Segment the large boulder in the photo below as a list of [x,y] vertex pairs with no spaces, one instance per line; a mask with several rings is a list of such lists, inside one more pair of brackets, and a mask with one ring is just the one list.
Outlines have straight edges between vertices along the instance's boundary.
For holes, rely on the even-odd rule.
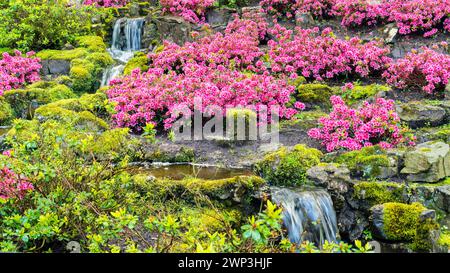
[[235,9],[227,8],[221,8],[217,9],[211,9],[207,11],[205,15],[206,19],[206,22],[210,25],[214,27],[219,26],[226,26],[233,18],[232,14],[233,15],[237,11]]
[[182,45],[186,42],[190,40],[190,33],[192,28],[189,22],[185,21],[182,17],[168,16],[162,16],[156,19],[156,23],[158,31],[161,40],[166,40]]
[[441,142],[435,142],[431,141],[417,145],[414,149],[405,154],[404,163],[404,167],[400,172],[407,175],[407,180],[417,182],[427,182],[431,183],[436,182],[450,175],[450,147],[448,144]]
[[444,185],[446,186],[442,186],[436,187],[435,192],[435,202],[437,207],[443,210],[448,213],[450,213],[450,185]]
[[49,76],[47,75],[54,76],[65,75],[69,75],[71,62],[70,60],[42,60],[42,65],[41,74],[44,76]]
[[397,111],[401,120],[407,123],[412,128],[417,128],[429,126],[438,126],[443,124],[445,120],[446,116],[446,110],[441,107],[427,104],[419,101],[414,101],[397,106]]
[[345,199],[344,195],[348,192],[350,185],[351,180],[350,176],[350,172],[348,168],[344,167],[339,167],[334,164],[319,164],[321,165],[314,166],[310,168],[306,171],[306,175],[308,180],[314,183],[315,186],[322,187],[326,189],[330,194],[337,211],[339,210],[344,206]]
[[430,210],[418,203],[409,204],[397,203],[387,203],[372,207],[371,212],[370,222],[373,234],[375,238],[385,241],[394,242],[405,242],[410,243],[410,247],[414,250],[419,251],[435,251],[437,248],[437,241],[439,237],[439,226],[436,220],[436,214],[434,210]]

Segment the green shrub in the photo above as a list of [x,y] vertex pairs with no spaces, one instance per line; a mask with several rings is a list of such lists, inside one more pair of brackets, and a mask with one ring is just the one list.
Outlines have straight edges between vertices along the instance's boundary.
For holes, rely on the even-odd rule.
[[124,69],[124,74],[127,75],[131,74],[131,73],[134,69],[139,68],[143,72],[148,70],[149,66],[149,60],[145,54],[141,52],[137,52],[132,59],[129,60]]
[[255,166],[255,170],[264,178],[274,185],[280,185],[284,186],[293,185],[301,185],[306,183],[306,171],[311,167],[319,164],[322,154],[319,150],[302,145],[297,145],[290,149],[283,147],[277,151],[266,155],[262,161],[258,162]]
[[13,116],[13,112],[11,107],[7,101],[2,97],[0,95],[0,125],[4,125],[6,124],[11,120]]
[[13,111],[15,117],[22,118],[29,118],[33,117],[35,109],[39,106],[63,99],[72,98],[76,96],[69,87],[53,82],[40,81],[26,87],[25,89],[9,90],[4,93],[4,98],[10,105]]
[[382,149],[378,146],[372,146],[370,147],[366,147],[360,150],[348,152],[341,155],[334,159],[333,161],[337,163],[344,164],[348,167],[354,176],[361,176],[367,178],[375,178],[381,175],[382,168],[391,166],[390,158],[386,155],[386,151]]
[[13,0],[5,2],[0,10],[0,43],[0,47],[15,48],[23,51],[47,49],[58,49],[62,47],[67,43],[75,43],[78,36],[94,33],[104,35],[107,33],[102,29],[94,30],[91,22],[94,17],[99,18],[102,23],[109,27],[109,24],[112,19],[112,14],[110,9],[98,9],[91,7],[80,7],[68,6],[68,1],[40,0]]

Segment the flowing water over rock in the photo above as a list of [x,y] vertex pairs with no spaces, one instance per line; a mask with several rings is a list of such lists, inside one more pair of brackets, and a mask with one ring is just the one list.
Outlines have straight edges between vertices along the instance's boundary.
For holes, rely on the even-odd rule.
[[336,242],[336,236],[338,232],[336,215],[330,195],[324,190],[305,190],[305,191],[273,187],[271,190],[273,201],[282,205],[284,209],[283,214],[284,214],[283,221],[288,230],[288,234],[290,241],[297,244],[306,241],[314,242],[317,246],[322,246],[325,241]]
[[110,80],[122,74],[126,64],[134,55],[135,52],[141,49],[141,39],[144,22],[144,18],[119,18],[114,25],[111,46],[108,51],[112,57],[118,64],[105,70],[103,74],[101,86],[105,86],[109,84]]
[[194,177],[202,179],[221,179],[230,178],[241,175],[252,175],[252,171],[247,169],[233,168],[223,168],[216,166],[206,166],[191,164],[166,164],[163,163],[159,164],[150,164],[146,166],[134,166],[127,170],[131,173],[138,174],[146,174],[151,175],[157,178],[167,178],[175,180],[180,180],[187,177]]

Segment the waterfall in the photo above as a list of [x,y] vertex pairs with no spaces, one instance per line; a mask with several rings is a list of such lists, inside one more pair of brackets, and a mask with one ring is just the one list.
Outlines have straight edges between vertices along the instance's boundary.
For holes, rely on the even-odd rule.
[[107,50],[117,64],[106,69],[103,74],[101,86],[105,86],[109,84],[110,80],[122,74],[126,64],[134,55],[135,52],[141,49],[141,39],[144,22],[144,18],[120,18],[114,23],[111,47]]
[[322,190],[297,191],[285,188],[273,188],[272,190],[272,198],[275,203],[283,206],[283,221],[288,231],[288,236],[291,242],[298,244],[307,240],[314,243],[320,247],[324,244],[325,240],[331,242],[336,242],[336,234],[338,233],[336,215],[331,198],[327,192]]

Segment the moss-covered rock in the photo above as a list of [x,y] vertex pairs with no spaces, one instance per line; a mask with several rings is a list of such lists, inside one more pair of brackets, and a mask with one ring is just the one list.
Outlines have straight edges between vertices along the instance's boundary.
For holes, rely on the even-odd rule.
[[444,142],[430,141],[432,142],[421,143],[406,153],[404,160],[404,167],[401,171],[401,173],[407,175],[407,179],[410,181],[419,182],[427,182],[429,183],[438,182],[446,177],[450,176],[450,146]]
[[207,180],[195,178],[186,178],[182,180],[155,179],[148,182],[148,186],[151,190],[152,194],[171,199],[176,198],[181,198],[185,200],[193,201],[203,195],[215,200],[221,200],[229,203],[230,205],[234,203],[249,203],[257,191],[263,188],[267,183],[261,178],[257,176],[235,176],[237,177],[217,180]]
[[304,103],[317,105],[318,104],[326,106],[330,106],[329,98],[333,95],[333,90],[330,86],[323,84],[318,84],[315,83],[311,84],[301,84],[297,86],[296,98],[300,101]]
[[427,251],[431,251],[438,237],[436,239],[436,232],[439,233],[439,225],[436,221],[435,217],[435,213],[433,210],[429,210],[419,203],[408,204],[398,203],[384,203],[386,204],[374,206],[371,210],[372,214],[371,219],[373,231],[375,236],[384,240],[400,242],[406,242],[410,243],[410,247],[415,250]]
[[[103,69],[114,63],[114,61],[110,55],[106,52],[106,46],[101,37],[97,36],[82,36],[77,39],[77,48],[69,50],[44,50],[38,53],[37,56],[45,61],[44,74],[57,74],[59,75],[67,73],[65,67],[70,62],[70,67],[67,72],[70,77],[72,90],[79,93],[87,92],[91,92],[97,89],[100,85],[100,79]],[[61,69],[52,69],[52,66],[62,66]],[[58,71],[58,73],[52,73],[53,70]]]
[[[244,108],[231,108],[227,110],[226,115],[227,137],[233,140],[256,140],[257,136],[257,116],[256,112],[250,109]],[[231,136],[231,132],[233,133]]]
[[13,111],[9,103],[1,96],[0,97],[0,126],[5,125],[9,123],[13,117]]
[[106,50],[106,46],[102,38],[98,36],[82,36],[77,38],[77,46],[83,48],[87,49],[90,52],[105,52]]
[[50,105],[46,105],[36,109],[35,113],[36,117],[40,122],[44,122],[50,120],[54,120],[65,123],[68,123],[75,127],[77,127],[85,129],[89,129],[93,131],[100,131],[108,129],[108,124],[103,120],[99,118],[89,111],[85,111],[77,112],[60,107]]
[[356,177],[373,178],[385,179],[393,176],[397,174],[397,162],[393,159],[388,156],[385,150],[382,149],[378,146],[372,146],[370,147],[366,147],[360,150],[348,152],[338,156],[333,161],[337,163],[344,164],[350,169],[352,175]]
[[129,60],[124,69],[124,74],[127,75],[131,74],[131,73],[134,69],[138,68],[143,72],[148,70],[149,66],[149,60],[147,56],[142,52],[137,52],[132,59]]
[[359,182],[354,185],[354,196],[356,199],[365,201],[370,208],[375,205],[382,204],[389,202],[404,202],[403,193],[405,189],[405,185],[401,183],[385,182]]
[[44,50],[37,53],[36,56],[42,60],[64,60],[69,61],[80,58],[87,57],[88,53],[87,49],[83,48],[75,48],[77,49],[65,50]]
[[388,92],[392,89],[388,86],[376,84],[366,85],[356,85],[358,84],[354,85],[353,89],[346,91],[342,94],[342,97],[347,104],[352,105],[360,101],[365,100],[374,96],[380,93],[381,92]]
[[300,185],[306,183],[306,171],[311,167],[319,164],[322,154],[319,150],[302,145],[297,145],[292,148],[283,147],[276,151],[265,156],[263,160],[259,162],[254,166],[257,173],[274,185]]
[[41,81],[30,85],[25,88],[26,89],[9,90],[4,93],[4,98],[10,105],[13,110],[14,116],[20,118],[29,118],[33,117],[34,111],[38,106],[64,99],[72,98],[76,96],[69,87],[52,82]]

